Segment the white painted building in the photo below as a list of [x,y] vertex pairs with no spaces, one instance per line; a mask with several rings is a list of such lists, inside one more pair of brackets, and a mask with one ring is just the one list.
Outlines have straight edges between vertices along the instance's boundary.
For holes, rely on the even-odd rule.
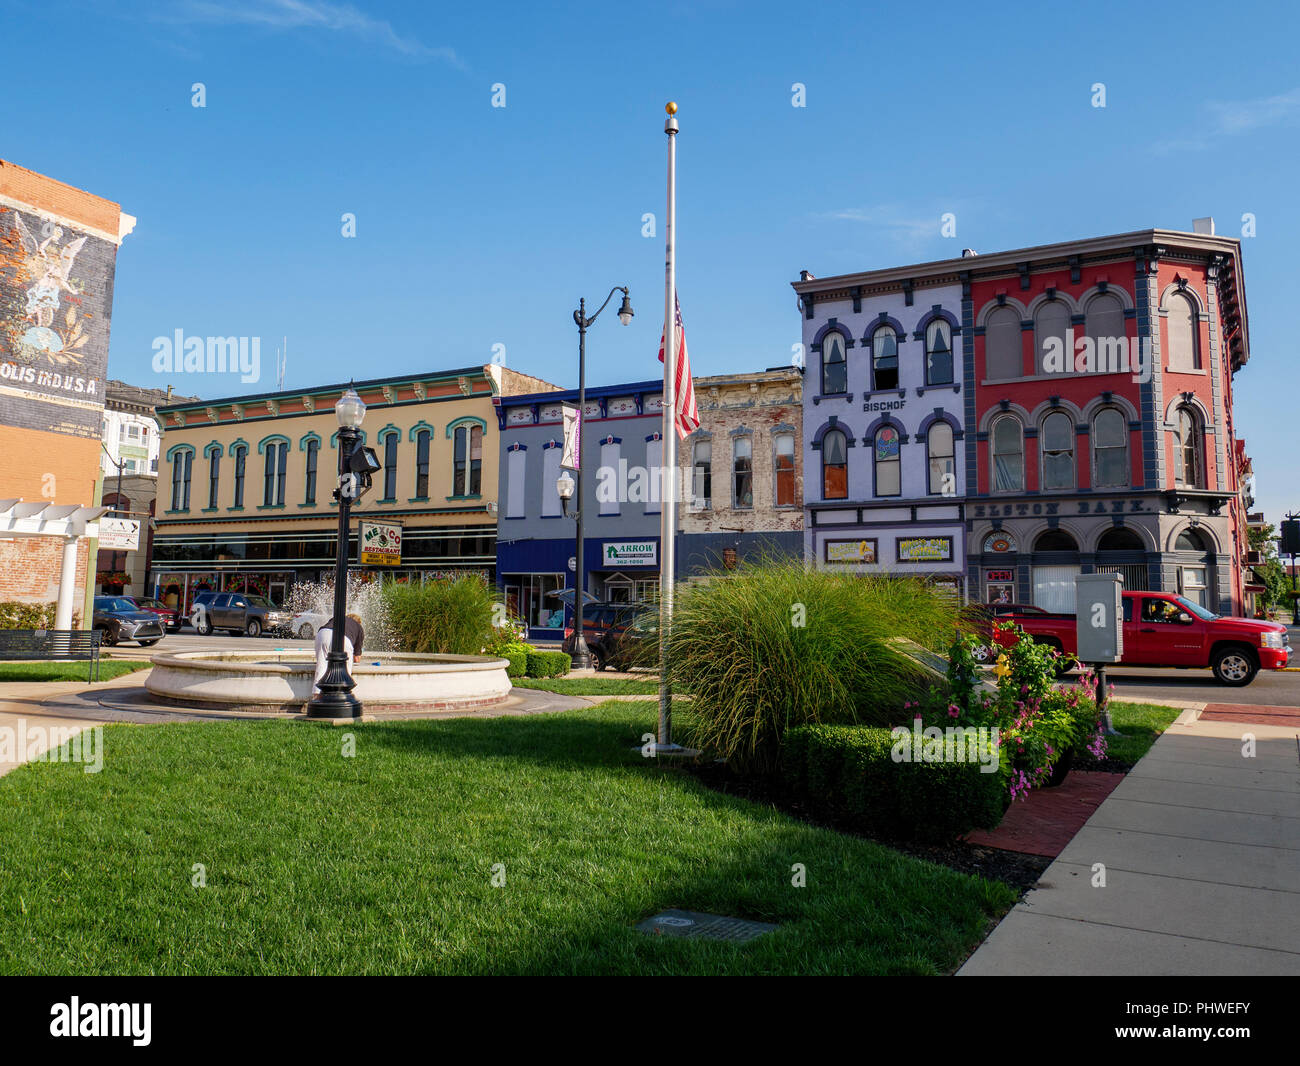
[[819,567],[866,573],[904,572],[927,575],[962,586],[965,553],[963,500],[966,490],[962,345],[962,291],[959,283],[915,285],[900,271],[826,280],[824,289],[801,296],[806,367],[803,396],[805,556]]

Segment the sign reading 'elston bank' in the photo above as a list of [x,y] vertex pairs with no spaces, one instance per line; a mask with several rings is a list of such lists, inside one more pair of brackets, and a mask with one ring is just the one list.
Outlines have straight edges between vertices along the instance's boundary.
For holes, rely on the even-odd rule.
[[602,560],[606,566],[657,566],[657,541],[637,541],[635,542],[604,542],[602,549]]

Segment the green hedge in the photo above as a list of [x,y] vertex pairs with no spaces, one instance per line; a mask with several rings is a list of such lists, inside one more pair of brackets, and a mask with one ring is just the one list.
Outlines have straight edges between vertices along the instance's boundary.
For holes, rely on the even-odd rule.
[[534,651],[527,654],[526,661],[526,668],[527,676],[535,678],[542,678],[559,677],[569,673],[571,666],[571,657],[563,652]]
[[[54,628],[56,611],[56,604],[52,603],[37,604],[8,601],[0,603],[0,630],[37,630]],[[80,611],[74,611],[72,629],[80,629]]]
[[895,761],[894,752],[897,739],[890,729],[862,726],[809,725],[787,731],[782,747],[781,770],[783,784],[790,794],[815,813],[844,820],[860,828],[894,837],[946,840],[976,828],[996,828],[1006,808],[1006,790],[1000,772],[981,772],[981,762]]
[[509,663],[507,673],[509,677],[520,677],[525,675],[527,671],[529,653],[521,651],[508,651],[501,653],[501,657],[507,659]]

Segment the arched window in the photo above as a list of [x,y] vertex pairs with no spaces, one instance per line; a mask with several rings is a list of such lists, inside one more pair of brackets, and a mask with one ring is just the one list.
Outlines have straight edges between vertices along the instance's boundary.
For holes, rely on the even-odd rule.
[[477,425],[460,425],[454,431],[453,464],[453,496],[458,497],[479,495],[481,491],[482,428]]
[[1195,307],[1191,299],[1183,293],[1174,293],[1169,297],[1167,315],[1167,328],[1169,351],[1168,367],[1171,371],[1194,370],[1202,369],[1197,335]]
[[839,395],[847,392],[847,372],[846,351],[844,337],[837,330],[832,330],[824,336],[822,343],[822,395]]
[[1116,408],[1103,408],[1094,418],[1091,436],[1094,457],[1093,474],[1093,487],[1125,487],[1129,485],[1128,430],[1125,416]]
[[928,326],[926,332],[926,386],[950,384],[953,382],[953,357],[951,328],[946,320],[940,318],[932,321]]
[[1180,406],[1176,411],[1174,452],[1175,482],[1179,487],[1204,488],[1202,453],[1203,437],[1200,426],[1200,421],[1195,412],[1188,406]]
[[735,437],[733,444],[733,507],[740,509],[753,508],[753,477],[752,454],[752,438],[746,434]]
[[779,433],[774,436],[774,453],[775,505],[779,507],[791,506],[795,505],[795,472],[794,435],[790,433]]
[[320,442],[315,439],[308,439],[306,447],[305,492],[304,502],[308,504],[315,504],[316,500],[317,476]]
[[1042,490],[1061,490],[1073,488],[1075,480],[1074,457],[1074,422],[1068,414],[1059,411],[1048,415],[1041,426],[1040,437],[1042,455],[1041,486]]
[[400,432],[394,431],[385,435],[384,440],[385,451],[384,464],[384,488],[383,501],[392,501],[396,499],[397,488],[398,444],[400,437]]
[[1040,375],[1052,372],[1053,363],[1058,371],[1062,368],[1072,370],[1074,355],[1069,349],[1067,343],[1067,332],[1070,322],[1069,308],[1063,300],[1048,300],[1039,306],[1035,319],[1035,373]]
[[233,446],[232,451],[234,458],[234,485],[233,508],[242,508],[244,504],[244,493],[247,451],[247,445],[240,445]]
[[847,499],[847,444],[845,434],[836,428],[827,432],[822,439],[823,499]]
[[284,501],[288,443],[283,441],[265,445],[264,507],[283,506]]
[[887,424],[877,431],[874,441],[874,495],[881,497],[901,496],[900,436],[896,427]]
[[417,446],[415,492],[415,499],[427,499],[428,493],[431,434],[429,430],[420,430],[416,438]]
[[694,506],[698,509],[711,509],[711,439],[702,439],[693,444],[693,492]]
[[1210,549],[1202,533],[1197,530],[1189,528],[1182,531],[1176,539],[1175,550],[1202,553],[1207,553]]
[[188,511],[190,506],[190,490],[192,466],[194,452],[188,448],[174,453],[173,458],[173,472],[172,499],[171,510],[176,511]]
[[985,321],[985,372],[987,380],[1003,380],[1023,376],[1022,334],[1020,317],[1015,310],[1009,307],[1000,307],[992,312]]
[[872,388],[877,391],[895,389],[899,388],[899,374],[897,336],[893,328],[887,325],[882,325],[876,329],[872,336],[871,346],[872,350],[873,383]]
[[990,434],[993,478],[993,492],[1024,491],[1024,464],[1022,427],[1019,419],[1012,415],[1006,415],[998,418],[994,423]]
[[219,448],[213,448],[209,453],[210,468],[209,473],[209,497],[208,510],[217,510],[219,502],[219,482],[221,453]]
[[1057,529],[1055,530],[1046,530],[1037,537],[1033,545],[1033,552],[1078,552],[1078,545],[1073,536],[1066,531]]
[[1097,550],[1101,552],[1141,552],[1145,551],[1145,545],[1140,535],[1133,530],[1122,527],[1117,527],[1108,530],[1102,534],[1098,541]]
[[927,435],[927,447],[929,464],[928,483],[928,494],[951,496],[956,493],[954,439],[952,427],[947,421],[939,420],[931,425]]
[[1124,368],[1120,361],[1120,342],[1125,335],[1123,302],[1114,293],[1102,293],[1093,297],[1087,304],[1085,315],[1086,334],[1094,343],[1094,367],[1099,372],[1118,372]]

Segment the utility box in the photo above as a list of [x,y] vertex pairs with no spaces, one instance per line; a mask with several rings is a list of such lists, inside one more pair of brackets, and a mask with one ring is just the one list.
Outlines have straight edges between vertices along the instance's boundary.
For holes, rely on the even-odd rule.
[[1121,575],[1110,573],[1078,575],[1076,587],[1077,658],[1082,663],[1109,663],[1121,661],[1123,653],[1123,584]]

